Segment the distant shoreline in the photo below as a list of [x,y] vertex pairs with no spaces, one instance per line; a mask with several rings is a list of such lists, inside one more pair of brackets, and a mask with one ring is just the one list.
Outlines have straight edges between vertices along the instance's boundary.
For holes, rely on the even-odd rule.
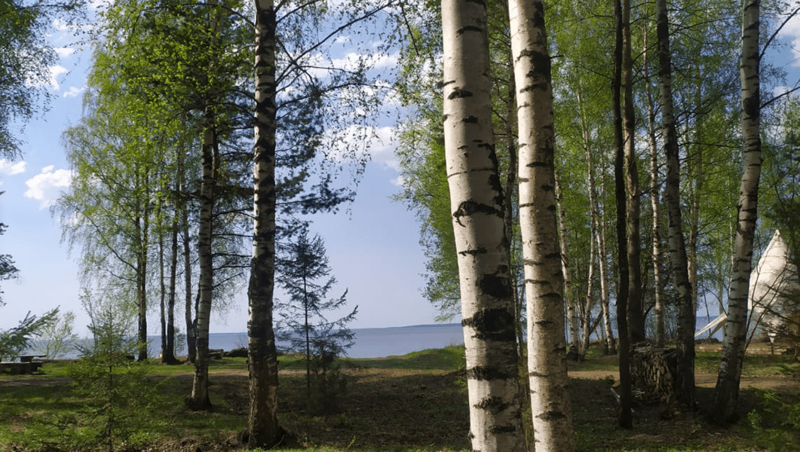
[[[410,325],[400,326],[378,327],[374,327],[352,328],[353,331],[378,330],[398,329],[421,328],[435,328],[452,327],[456,326],[460,328],[461,326],[460,322],[458,323],[452,322],[450,323],[438,323],[430,324]],[[233,332],[215,332],[211,331],[210,334],[221,335],[236,335],[247,334],[247,331]],[[159,337],[161,336],[151,336],[153,337]],[[148,337],[151,337],[149,334]]]

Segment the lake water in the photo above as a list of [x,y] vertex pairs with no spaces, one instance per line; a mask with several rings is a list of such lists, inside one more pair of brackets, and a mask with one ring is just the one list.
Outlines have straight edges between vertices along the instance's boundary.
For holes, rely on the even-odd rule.
[[[406,354],[411,352],[434,348],[440,348],[450,345],[458,345],[463,344],[463,334],[460,324],[436,324],[401,327],[354,329],[355,337],[355,343],[347,352],[348,356],[356,358],[372,358]],[[247,333],[211,333],[209,337],[209,348],[229,350],[247,345]],[[160,349],[160,337],[151,337],[150,342],[151,355],[157,356]],[[185,347],[177,354],[186,355]]]
[[[463,344],[463,335],[461,325],[454,323],[400,327],[355,329],[351,330],[355,333],[355,343],[347,352],[348,356],[356,358],[371,358],[398,355],[404,355],[411,352],[434,348],[441,348],[446,346]],[[237,348],[246,347],[247,341],[247,333],[210,333],[209,338],[209,349],[222,349],[227,351]],[[160,352],[160,336],[148,336],[149,348],[149,356],[156,357]],[[176,355],[183,356],[187,354],[185,342],[180,344]],[[78,357],[77,352],[73,350],[62,358],[73,359]],[[29,350],[30,354],[41,353],[36,350]]]
[[[462,326],[457,323],[399,327],[354,329],[355,337],[355,343],[347,352],[348,356],[356,358],[372,358],[406,354],[411,352],[454,345],[463,345]],[[247,333],[211,333],[209,337],[209,349],[222,349],[227,351],[241,347],[246,347],[247,341]],[[154,357],[160,354],[160,336],[148,336],[149,344],[149,355]],[[708,322],[708,318],[704,316],[698,316],[697,323],[698,330]],[[180,357],[187,355],[185,343],[181,343],[177,353]],[[78,354],[73,351],[64,358],[76,358]],[[721,333],[717,332],[714,337],[721,340]],[[597,335],[593,335],[593,339],[598,339]]]

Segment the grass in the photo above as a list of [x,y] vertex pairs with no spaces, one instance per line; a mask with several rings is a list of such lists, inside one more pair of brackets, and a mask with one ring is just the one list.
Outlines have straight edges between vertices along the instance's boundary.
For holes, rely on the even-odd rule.
[[[298,442],[291,451],[461,451],[470,448],[466,436],[469,426],[466,386],[463,375],[463,347],[449,347],[399,356],[371,359],[346,358],[340,361],[348,380],[348,392],[340,413],[322,416],[307,411],[305,400],[304,360],[299,356],[280,357],[279,417],[282,425],[297,436]],[[800,396],[797,391],[769,390],[742,390],[742,421],[724,431],[705,423],[702,415],[662,419],[664,407],[636,406],[634,430],[617,429],[615,406],[607,380],[573,379],[570,388],[579,450],[634,451],[709,451],[800,450]],[[158,392],[135,423],[124,450],[129,451],[240,451],[235,435],[245,428],[248,409],[246,359],[227,358],[210,363],[210,392],[214,410],[208,413],[194,413],[183,410],[183,400],[191,391],[193,365],[168,366],[153,363],[149,379]],[[90,422],[93,410],[66,381],[70,362],[46,363],[40,375],[20,377],[0,376],[0,452],[65,452],[91,450],[91,437],[97,433]],[[800,367],[784,356],[747,356],[744,373],[757,377],[783,378],[787,382],[800,373]],[[591,351],[587,360],[570,366],[570,370],[616,371],[616,359]],[[703,351],[697,355],[697,372],[716,372],[717,356]],[[707,405],[712,389],[697,388],[701,407]]]

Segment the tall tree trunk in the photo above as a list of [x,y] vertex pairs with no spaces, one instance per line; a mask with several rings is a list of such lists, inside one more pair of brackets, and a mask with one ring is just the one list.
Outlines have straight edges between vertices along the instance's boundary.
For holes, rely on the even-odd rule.
[[583,318],[582,323],[583,327],[580,350],[581,356],[585,356],[588,351],[590,344],[590,338],[593,331],[591,324],[591,313],[593,305],[594,279],[594,264],[596,256],[596,251],[594,238],[595,230],[593,222],[590,227],[591,233],[589,258],[587,276],[587,286],[583,312]]
[[[518,162],[516,148],[515,126],[517,118],[515,101],[516,97],[516,86],[513,68],[511,66],[508,77],[507,94],[505,131],[506,137],[506,152],[508,156],[508,163],[504,191],[504,227],[506,236],[509,243],[509,267],[511,271],[511,291],[514,302],[515,328],[518,364],[525,367],[525,376],[527,372],[527,363],[525,359],[525,342],[524,329],[521,322],[524,303],[524,298],[518,289],[517,283],[518,279],[513,255],[517,241],[514,232],[514,227],[516,216],[513,208],[514,196],[517,186],[517,174]],[[525,410],[526,401],[530,392],[529,381],[527,376],[519,383],[519,398],[522,410]],[[533,426],[523,422],[524,439],[525,444],[523,449],[528,450],[530,446],[529,439],[533,437]],[[508,59],[509,64],[513,66],[513,55],[509,47]],[[503,3],[508,13],[508,3]]]
[[441,5],[444,49],[444,131],[447,174],[451,199],[451,209],[458,256],[470,413],[470,435],[473,450],[487,451],[522,451],[525,447],[518,394],[517,356],[514,325],[516,321],[512,296],[509,262],[509,244],[504,225],[504,198],[494,149],[491,113],[486,3],[454,0],[443,0]]
[[664,297],[664,284],[661,274],[661,264],[662,260],[661,249],[661,224],[660,189],[658,163],[658,149],[656,135],[656,117],[654,101],[651,88],[647,59],[648,55],[648,44],[646,28],[643,32],[644,40],[644,52],[645,62],[643,66],[648,108],[648,143],[650,150],[650,171],[651,175],[650,186],[650,196],[652,215],[652,257],[655,299],[654,307],[655,315],[655,345],[662,348],[666,342]]
[[277,415],[278,366],[273,321],[273,301],[275,274],[276,196],[275,187],[275,161],[277,121],[275,68],[276,34],[276,13],[273,0],[255,0],[255,102],[254,155],[254,219],[253,254],[248,292],[250,312],[248,326],[249,389],[250,407],[248,419],[249,446],[267,448],[275,445],[282,439],[282,430],[279,425]]
[[562,202],[563,197],[557,172],[554,172],[556,206],[558,213],[557,219],[558,223],[560,250],[562,270],[564,277],[564,286],[565,302],[567,309],[567,317],[569,325],[570,335],[570,344],[577,352],[582,354],[579,325],[578,299],[572,292],[572,286],[571,275],[568,256],[567,233],[566,217]]
[[195,369],[191,397],[185,402],[188,408],[194,410],[206,410],[212,408],[208,393],[208,360],[210,315],[213,295],[212,225],[215,180],[214,175],[214,160],[213,151],[216,139],[215,118],[213,107],[209,105],[206,109],[203,124],[202,163],[202,177],[200,197],[200,219],[198,243],[198,252],[200,265],[199,288],[199,296],[200,300],[196,312],[197,319],[196,334],[196,348]]
[[[193,289],[192,276],[191,253],[191,240],[189,228],[188,201],[184,199],[181,209],[182,218],[181,220],[183,241],[184,269],[184,290],[185,294],[184,309],[186,329],[187,351],[189,360],[194,363],[196,359],[196,331],[194,319],[192,313],[197,311],[193,307]],[[185,176],[181,175],[182,182]],[[185,184],[180,184],[185,187]]]
[[[162,356],[162,363],[171,364],[179,364],[175,356],[175,311],[178,261],[178,234],[179,230],[178,213],[176,209],[173,213],[171,228],[171,246],[169,283],[167,309],[167,324],[166,331],[167,341],[166,348]],[[180,188],[176,186],[176,193],[180,193]]]
[[693,410],[695,403],[694,358],[695,354],[694,345],[695,318],[687,267],[686,250],[682,228],[682,220],[680,204],[680,168],[676,125],[673,113],[673,101],[671,85],[671,58],[666,0],[656,0],[657,30],[660,87],[664,143],[667,163],[666,198],[669,220],[669,251],[673,274],[674,284],[678,292],[678,340],[677,389],[679,402]]
[[610,308],[610,303],[609,272],[607,260],[608,253],[606,243],[604,212],[595,217],[598,250],[601,292],[601,306],[603,318],[603,331],[605,332],[604,341],[604,351],[606,355],[612,355],[617,353],[617,348],[612,326]]
[[[164,242],[163,231],[159,230],[158,234],[159,270],[160,303],[160,316],[161,338],[161,352],[160,357],[163,362],[166,353],[167,345],[166,320],[166,300],[167,296],[166,291],[166,284],[164,272]],[[160,208],[159,206],[157,217],[160,217]]]
[[640,219],[640,194],[638,178],[638,164],[635,149],[635,115],[633,93],[633,69],[630,15],[630,0],[623,0],[622,9],[622,21],[623,41],[622,58],[623,124],[625,171],[626,205],[628,270],[629,281],[627,307],[627,315],[630,341],[634,344],[645,340],[645,325],[642,302],[642,283],[640,253],[641,243],[639,227]]
[[[137,246],[136,291],[138,310],[138,340],[139,344],[137,361],[142,361],[146,360],[148,356],[147,323],[147,263],[149,243],[149,202],[147,186],[148,182],[146,174],[142,175],[137,167],[136,174],[136,186],[140,189],[144,186],[145,198],[140,205],[141,210],[137,212],[135,223],[136,236],[138,242]],[[144,182],[141,181],[140,177],[144,177]]]
[[625,160],[625,139],[623,135],[623,119],[621,105],[623,54],[623,15],[622,0],[615,0],[614,4],[615,20],[615,36],[614,69],[612,88],[615,146],[615,162],[614,166],[615,180],[615,198],[617,206],[616,223],[618,262],[617,307],[617,316],[619,339],[620,406],[618,412],[618,425],[623,428],[632,429],[631,400],[632,402],[630,367],[630,338],[628,330],[628,321],[629,271],[627,247],[626,214],[627,207],[625,191],[626,187]]
[[[519,363],[523,363],[525,355],[524,350],[525,345],[523,329],[521,320],[522,316],[523,300],[518,290],[512,253],[516,242],[514,234],[515,215],[513,209],[514,195],[517,183],[517,167],[518,163],[514,130],[514,126],[516,122],[515,94],[515,81],[512,67],[509,74],[506,119],[505,125],[506,145],[506,152],[508,156],[508,165],[504,190],[504,223],[505,233],[509,243],[509,264],[512,282],[511,286],[513,299],[515,304],[515,330]],[[523,382],[520,388],[520,393],[527,397],[527,383]],[[509,48],[509,62],[514,61]],[[503,3],[508,8],[507,3]]]
[[740,63],[744,168],[738,205],[738,223],[735,236],[734,255],[725,337],[717,382],[714,393],[714,405],[717,418],[721,421],[728,421],[734,418],[737,405],[747,329],[747,317],[749,284],[752,267],[752,255],[757,213],[758,189],[761,165],[759,44],[760,12],[759,0],[748,0],[744,2],[742,30],[742,51]]
[[590,132],[586,121],[580,92],[576,93],[580,111],[580,117],[587,168],[589,189],[590,213],[594,234],[592,238],[596,243],[597,247],[598,263],[601,297],[601,307],[604,329],[603,346],[605,355],[617,353],[611,324],[610,309],[610,297],[608,284],[607,253],[605,238],[605,222],[601,213],[599,205],[590,137]]
[[[690,190],[690,207],[691,211],[690,224],[690,230],[688,252],[688,265],[689,281],[691,285],[691,296],[693,301],[694,311],[696,314],[698,301],[698,274],[699,220],[699,216],[701,197],[704,196],[703,189],[703,158],[702,145],[698,144],[695,151],[692,156],[686,159],[690,164],[691,173],[694,177],[694,183]],[[700,144],[700,125],[698,120],[698,123],[692,128],[692,132],[695,136],[695,142]],[[695,96],[696,100],[695,105],[700,106],[700,87],[697,87]],[[698,78],[698,84],[702,82]]]
[[570,451],[575,450],[567,374],[563,300],[563,282],[554,191],[554,148],[555,142],[550,58],[548,52],[543,1],[514,0],[509,2],[511,38],[517,94],[519,133],[519,201],[528,312],[528,361],[535,443],[537,451]]

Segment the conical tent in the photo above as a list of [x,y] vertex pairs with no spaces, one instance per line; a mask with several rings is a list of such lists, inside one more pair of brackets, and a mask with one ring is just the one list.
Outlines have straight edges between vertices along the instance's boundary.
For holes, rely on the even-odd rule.
[[797,270],[791,259],[790,251],[786,243],[781,236],[780,231],[776,231],[758,264],[751,274],[749,296],[749,307],[751,314],[751,329],[757,329],[756,334],[765,334],[769,337],[770,341],[774,341],[778,334],[786,328],[792,328],[789,320],[800,306],[798,299],[800,295],[800,283]]
[[[796,328],[795,322],[788,322],[800,312],[800,280],[797,269],[790,259],[790,250],[777,229],[773,237],[759,261],[755,269],[751,272],[748,306],[750,314],[750,334],[765,335],[773,342],[779,333],[787,328]],[[726,318],[725,312],[696,333],[696,338],[710,330],[712,335],[725,324]]]

